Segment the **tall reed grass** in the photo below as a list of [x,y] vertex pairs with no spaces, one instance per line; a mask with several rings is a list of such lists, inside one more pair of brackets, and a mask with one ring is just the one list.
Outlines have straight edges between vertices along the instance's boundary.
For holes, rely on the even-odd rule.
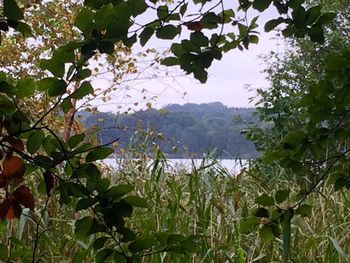
[[[289,188],[292,194],[289,202],[293,204],[293,198],[301,189],[301,184],[291,180],[284,170],[261,165],[258,169],[245,170],[238,174],[232,174],[211,157],[205,158],[199,166],[194,164],[189,168],[179,167],[174,170],[167,169],[167,160],[160,152],[155,160],[150,166],[148,158],[122,160],[117,169],[104,167],[104,176],[111,178],[116,183],[126,182],[135,185],[135,194],[145,198],[149,204],[148,209],[137,208],[129,223],[140,235],[149,236],[161,231],[166,231],[186,235],[200,235],[196,253],[185,255],[173,252],[155,253],[143,258],[142,262],[158,263],[175,262],[181,263],[192,262],[200,263],[209,262],[217,263],[230,262],[240,263],[251,262],[282,262],[282,240],[278,238],[269,242],[263,242],[259,237],[257,229],[247,232],[241,228],[243,220],[253,214],[256,207],[254,200],[257,195],[265,192],[270,194],[281,188]],[[39,233],[39,241],[36,245],[38,253],[38,262],[93,262],[94,254],[89,248],[93,239],[84,241],[78,240],[74,237],[74,221],[81,216],[65,206],[60,206],[58,200],[54,199],[49,202],[47,211],[42,214],[41,210],[45,205],[44,199],[40,201],[40,188],[39,186],[36,216],[23,218],[19,221],[5,222],[0,223],[0,233],[1,243],[22,255],[7,262],[31,262],[34,241]],[[306,202],[314,207],[311,218],[295,217],[292,222],[292,262],[350,262],[350,197],[348,192],[334,192],[331,186],[325,184],[318,192],[309,196]],[[79,254],[88,253],[88,257],[83,261],[79,259]]]

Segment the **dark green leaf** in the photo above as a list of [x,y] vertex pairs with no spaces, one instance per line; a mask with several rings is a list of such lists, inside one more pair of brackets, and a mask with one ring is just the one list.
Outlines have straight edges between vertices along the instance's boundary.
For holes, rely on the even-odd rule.
[[77,15],[75,19],[75,26],[77,26],[82,32],[86,34],[90,33],[90,32],[94,25],[93,18],[94,20],[94,13],[88,8],[82,8]]
[[306,0],[290,0],[287,2],[288,6],[289,7],[293,9],[299,8],[304,2]]
[[9,100],[7,96],[0,94],[0,113],[2,113],[6,115],[11,115],[16,112],[16,107],[14,103],[10,100]]
[[192,32],[190,36],[190,41],[194,44],[201,47],[205,47],[208,46],[209,42],[209,40],[202,32],[198,31],[196,32]]
[[261,239],[265,242],[271,241],[274,240],[275,236],[270,226],[268,225],[263,225],[259,231],[259,235]]
[[128,196],[124,198],[124,200],[133,206],[137,207],[141,207],[146,208],[148,207],[148,205],[145,199],[135,196]]
[[258,10],[258,11],[262,12],[268,8],[272,1],[273,0],[254,0],[253,4],[253,8]]
[[276,19],[273,19],[267,22],[264,27],[265,32],[269,32],[274,29],[279,25],[285,21],[286,20],[282,17],[280,17]]
[[37,152],[40,148],[42,144],[43,140],[45,137],[45,135],[43,131],[41,130],[36,130],[36,131],[32,133],[32,134],[29,138],[26,145],[27,151],[31,154],[33,154]]
[[123,235],[123,238],[120,240],[123,242],[130,242],[135,240],[136,239],[136,235],[131,229],[123,227],[119,228],[118,227],[117,232],[122,235]]
[[156,33],[156,36],[161,39],[171,39],[175,38],[175,37],[179,32],[179,28],[172,25],[167,25],[158,29]]
[[265,206],[273,206],[274,204],[274,199],[270,196],[266,195],[268,194],[265,194],[265,193],[261,195],[255,199],[255,203],[258,204]]
[[28,78],[24,78],[19,80],[16,86],[16,93],[18,98],[22,98],[33,95],[36,89],[36,84],[33,79]]
[[318,24],[315,24],[309,29],[308,34],[310,37],[311,41],[316,42],[321,44],[323,43],[325,39],[324,38],[324,32],[322,26]]
[[110,197],[115,198],[120,197],[124,195],[125,195],[135,189],[134,188],[131,184],[119,184],[121,185],[114,186],[109,189],[107,195]]
[[41,81],[39,85],[44,84],[49,84],[48,89],[48,95],[52,97],[60,96],[61,95],[65,94],[67,86],[66,82],[64,80],[52,78],[48,78],[42,83]]
[[74,98],[79,100],[86,96],[86,95],[93,94],[94,90],[90,82],[86,81],[84,81],[77,90],[76,90],[71,94],[71,98]]
[[22,10],[20,9],[15,0],[4,0],[3,3],[3,12],[4,16],[14,21],[21,20],[24,18]]
[[106,158],[113,153],[114,153],[114,149],[107,147],[100,147],[102,148],[97,148],[90,151],[86,157],[86,161],[88,162],[92,162],[98,160],[104,159]]
[[8,257],[8,251],[7,246],[3,245],[5,244],[0,244],[0,258],[5,261],[6,261],[6,260]]
[[301,205],[296,209],[295,213],[303,217],[307,217],[311,218],[312,214],[312,207],[309,205]]
[[134,254],[135,254],[142,251],[147,250],[151,248],[157,244],[157,242],[155,239],[151,238],[143,238],[145,239],[140,239],[133,242],[128,246],[130,252]]
[[301,6],[296,9],[294,9],[292,13],[293,21],[294,25],[298,28],[305,28],[306,24],[306,20],[305,22],[306,16],[306,12],[304,7]]
[[40,62],[40,67],[49,71],[56,77],[62,78],[65,72],[65,68],[64,63],[61,62],[55,59],[51,59],[47,60],[46,59],[42,59]]
[[154,33],[154,29],[150,27],[146,27],[142,32],[139,37],[140,38],[140,42],[141,46],[144,46],[152,36]]
[[283,202],[284,201],[289,197],[290,191],[291,190],[278,190],[275,195],[276,204],[277,202],[278,204]]
[[321,14],[321,6],[319,5],[315,6],[314,6],[307,10],[306,15],[306,23],[307,25],[311,25],[318,19]]
[[219,23],[220,23],[221,19],[221,17],[217,15],[213,12],[209,12],[205,14],[200,21],[200,22],[203,27],[204,28],[213,29],[217,28]]
[[169,14],[169,10],[167,5],[161,5],[163,6],[159,6],[157,9],[157,15],[160,20],[162,20],[166,18]]
[[97,201],[98,203],[98,200],[94,198],[82,198],[81,200],[80,198],[76,205],[76,211],[84,210],[89,208],[96,204]]
[[84,139],[85,138],[85,134],[83,133],[79,133],[81,134],[76,134],[70,137],[67,142],[70,148],[72,149],[79,145]]
[[22,36],[26,38],[27,37],[31,37],[33,36],[31,28],[28,24],[22,22],[18,22],[16,26],[13,28],[22,34]]
[[112,256],[114,251],[112,249],[106,248],[107,249],[103,249],[99,251],[96,255],[96,263],[104,263],[106,262],[108,258]]
[[104,247],[104,246],[108,239],[108,237],[101,237],[99,238],[98,238],[94,241],[93,248],[96,252],[97,251],[103,247]]
[[72,48],[65,46],[61,46],[54,51],[53,55],[54,59],[62,63],[74,62],[75,61],[75,57],[74,48]]
[[109,55],[113,54],[114,50],[114,44],[112,42],[108,41],[102,41],[98,43],[98,49],[100,53],[102,53],[109,54]]
[[75,230],[74,232],[77,238],[80,239],[84,239],[88,237],[89,235],[90,229],[93,223],[93,219],[90,217],[85,217],[81,219],[76,221],[75,226]]
[[95,50],[97,49],[97,43],[94,41],[90,42],[88,42],[84,44],[81,48],[81,52],[83,56],[88,57],[90,57],[95,54]]
[[87,250],[82,250],[78,251],[78,252],[74,254],[72,261],[72,263],[83,263],[86,258],[88,253]]
[[258,217],[262,217],[269,218],[269,211],[265,208],[261,207],[259,208],[255,211],[254,216]]
[[[102,29],[106,29],[109,24],[113,21],[114,17],[114,7],[112,3],[102,6],[100,9],[97,10],[95,17],[95,21],[97,29],[102,30]],[[92,25],[87,25],[91,28]]]
[[167,244],[168,246],[176,244],[184,241],[185,239],[186,238],[182,235],[178,234],[173,234],[169,235],[169,236],[167,240]]
[[162,65],[169,66],[173,66],[178,65],[179,61],[178,63],[178,58],[174,57],[170,57],[163,59],[161,62]]
[[336,14],[334,13],[326,13],[322,15],[321,15],[318,21],[318,23],[322,25],[331,23],[336,17]]

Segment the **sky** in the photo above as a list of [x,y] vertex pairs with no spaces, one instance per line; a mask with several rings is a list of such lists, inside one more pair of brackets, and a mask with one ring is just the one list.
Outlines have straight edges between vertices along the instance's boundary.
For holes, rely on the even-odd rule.
[[[160,70],[156,71],[150,67],[145,69],[146,78],[138,81],[130,81],[121,88],[119,93],[113,94],[111,102],[99,104],[99,110],[110,111],[114,112],[123,111],[129,108],[137,110],[146,108],[146,104],[158,109],[170,104],[201,103],[220,102],[229,107],[254,107],[254,101],[250,102],[250,98],[255,96],[254,89],[265,88],[269,85],[263,72],[265,66],[262,59],[258,57],[267,54],[271,51],[277,51],[277,41],[275,37],[275,33],[265,33],[262,28],[265,22],[272,18],[277,18],[274,9],[270,8],[261,15],[258,21],[260,34],[258,45],[250,45],[248,50],[241,51],[237,49],[226,53],[220,61],[215,60],[209,70],[208,79],[205,84],[201,84],[190,75],[173,78],[163,78],[158,76],[166,74]],[[146,47],[154,47],[163,51],[165,46],[169,46],[172,44],[152,38],[150,42]],[[180,69],[168,68],[170,75],[185,75]],[[251,13],[250,18],[254,17],[257,13]]]

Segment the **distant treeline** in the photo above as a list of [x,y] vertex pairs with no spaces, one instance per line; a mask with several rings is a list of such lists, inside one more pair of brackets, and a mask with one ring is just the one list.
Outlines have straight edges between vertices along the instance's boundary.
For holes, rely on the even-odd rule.
[[82,122],[89,129],[97,128],[96,137],[101,143],[106,143],[119,138],[119,144],[123,146],[127,145],[131,145],[144,139],[142,131],[154,131],[151,137],[156,139],[162,150],[165,153],[170,157],[177,158],[202,157],[204,152],[217,148],[217,153],[219,158],[253,158],[258,156],[253,144],[245,139],[241,131],[247,128],[243,121],[247,122],[254,122],[253,108],[229,108],[220,103],[198,104],[189,103],[184,105],[172,104],[160,110],[150,109],[127,115],[115,115],[111,113],[105,113],[99,112],[94,114],[87,112],[80,112]]

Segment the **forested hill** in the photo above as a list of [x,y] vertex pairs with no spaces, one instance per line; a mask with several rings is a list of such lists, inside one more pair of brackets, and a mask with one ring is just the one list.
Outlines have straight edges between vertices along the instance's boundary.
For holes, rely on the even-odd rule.
[[[251,122],[253,119],[252,113],[254,112],[254,108],[229,108],[220,103],[198,104],[189,103],[184,105],[172,104],[160,110],[150,109],[139,111],[133,114],[117,116],[113,114],[100,112],[95,114],[87,113],[82,114],[82,121],[88,129],[98,126],[100,131],[96,134],[101,143],[106,143],[118,138],[121,145],[131,144],[143,139],[140,132],[134,132],[142,130],[154,131],[154,135],[158,134],[157,138],[162,150],[169,156],[179,158],[200,157],[209,149],[216,148],[220,158],[253,158],[257,156],[254,145],[246,140],[240,132],[247,127],[237,116],[246,121]],[[159,140],[162,136],[164,140]],[[176,152],[172,151],[176,148]]]

